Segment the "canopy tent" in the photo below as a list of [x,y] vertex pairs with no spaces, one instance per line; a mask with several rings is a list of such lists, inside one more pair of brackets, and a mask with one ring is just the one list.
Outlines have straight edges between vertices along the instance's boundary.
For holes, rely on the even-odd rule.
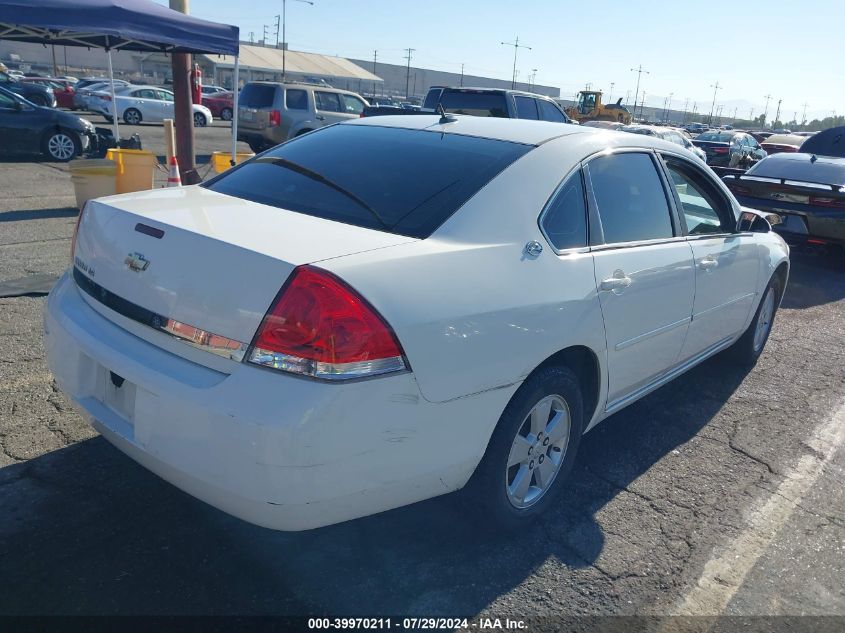
[[[36,4],[30,0],[0,0],[0,39],[58,45],[105,48],[108,53],[109,74],[112,79],[111,49],[174,53],[212,53],[236,56],[235,81],[237,86],[239,42],[239,27],[210,22],[183,14],[148,0],[39,0]],[[114,85],[112,81],[111,90],[116,140],[118,135]],[[237,133],[237,117],[233,118],[232,150],[234,161]],[[234,107],[237,112],[238,92],[234,90]]]

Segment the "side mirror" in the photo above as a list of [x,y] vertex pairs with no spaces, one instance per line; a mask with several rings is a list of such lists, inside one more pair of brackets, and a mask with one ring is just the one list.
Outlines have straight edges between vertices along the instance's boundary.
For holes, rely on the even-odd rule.
[[14,101],[13,109],[17,111],[22,111],[24,107],[22,102],[15,100]]
[[737,223],[737,232],[751,232],[766,233],[771,231],[773,226],[783,223],[781,217],[775,213],[768,213],[747,209],[741,211],[740,217]]

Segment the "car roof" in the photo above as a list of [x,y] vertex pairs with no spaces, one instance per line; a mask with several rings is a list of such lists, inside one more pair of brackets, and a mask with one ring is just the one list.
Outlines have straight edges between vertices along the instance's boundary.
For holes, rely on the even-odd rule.
[[553,101],[551,97],[537,93],[513,89],[497,88],[484,87],[462,86],[452,86],[448,87],[433,87],[444,91],[467,92],[479,92],[521,95],[541,98]]
[[805,141],[805,137],[792,134],[774,134],[768,137],[765,141],[766,144],[781,144],[799,146]]
[[563,137],[577,139],[597,151],[611,147],[640,147],[678,151],[680,146],[656,137],[633,134],[621,134],[613,130],[576,125],[532,120],[460,115],[449,115],[456,120],[446,123],[440,123],[441,116],[437,115],[387,116],[367,117],[345,121],[340,125],[356,125],[424,130],[487,138],[531,145],[538,145]]

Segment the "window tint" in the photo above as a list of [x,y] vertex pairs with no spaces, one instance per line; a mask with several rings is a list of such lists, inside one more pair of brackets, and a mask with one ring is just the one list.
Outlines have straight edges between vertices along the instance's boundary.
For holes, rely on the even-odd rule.
[[733,132],[725,131],[712,131],[710,132],[704,132],[697,137],[697,140],[704,141],[731,142],[735,135]]
[[172,93],[165,91],[161,90],[156,92],[157,98],[161,100],[169,102],[173,102],[174,98]]
[[552,103],[545,100],[539,100],[538,98],[537,103],[540,113],[540,119],[547,121],[566,123],[567,120],[564,114]]
[[315,91],[315,95],[316,109],[321,111],[332,112],[341,112],[346,110],[341,107],[339,98],[337,93],[331,93],[319,91]]
[[7,94],[0,93],[0,107],[7,108],[14,108],[15,101],[12,97],[5,95]]
[[354,114],[360,114],[366,105],[359,99],[351,95],[342,94],[341,97],[347,113]]
[[679,198],[689,234],[694,235],[725,232],[729,229],[724,226],[720,215],[716,209],[719,204],[718,199],[707,192],[707,187],[691,168],[685,168],[680,164],[670,160],[667,166]]
[[132,95],[133,97],[143,99],[157,99],[156,94],[154,90],[148,89],[138,90],[133,92]]
[[442,88],[431,88],[427,94],[424,102],[422,108],[434,110],[437,106],[442,92]]
[[549,240],[557,250],[587,246],[586,208],[583,185],[580,170],[567,179],[555,195],[545,211],[542,222],[542,227]]
[[293,89],[288,89],[286,92],[286,109],[307,110],[308,108],[307,92],[305,90]]
[[463,91],[444,90],[441,97],[440,102],[447,112],[477,116],[508,118],[508,111],[504,93],[497,92]]
[[253,108],[270,108],[273,104],[276,90],[276,86],[269,84],[248,83],[241,91],[239,98],[239,105],[244,107]]
[[642,153],[621,153],[597,158],[589,163],[589,173],[606,243],[614,243],[672,237],[673,233],[668,204],[661,181],[650,156]]
[[[533,146],[504,141],[435,132],[371,126],[336,125],[293,139],[203,185],[227,195],[314,216],[422,239],[429,235],[503,169],[531,150]],[[272,162],[274,158],[281,158],[302,168]]]
[[517,113],[517,118],[522,119],[529,119],[538,120],[538,114],[536,102],[533,98],[521,96],[515,96],[515,101]]

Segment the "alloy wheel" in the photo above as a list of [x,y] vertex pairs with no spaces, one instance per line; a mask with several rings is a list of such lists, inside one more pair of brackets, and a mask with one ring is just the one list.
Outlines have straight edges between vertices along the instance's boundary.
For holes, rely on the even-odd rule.
[[206,120],[205,116],[201,113],[197,112],[198,113],[194,113],[194,123],[196,127],[204,127],[206,124]]
[[65,161],[70,159],[76,154],[76,148],[73,139],[69,136],[63,133],[57,133],[50,137],[47,145],[49,154],[54,158],[61,161]]
[[563,463],[570,437],[571,427],[571,417],[568,405],[562,397],[557,395],[550,395],[539,401],[531,410],[518,430],[512,444],[506,467],[506,491],[509,502],[516,508],[523,509],[530,507],[537,503],[551,487]]

